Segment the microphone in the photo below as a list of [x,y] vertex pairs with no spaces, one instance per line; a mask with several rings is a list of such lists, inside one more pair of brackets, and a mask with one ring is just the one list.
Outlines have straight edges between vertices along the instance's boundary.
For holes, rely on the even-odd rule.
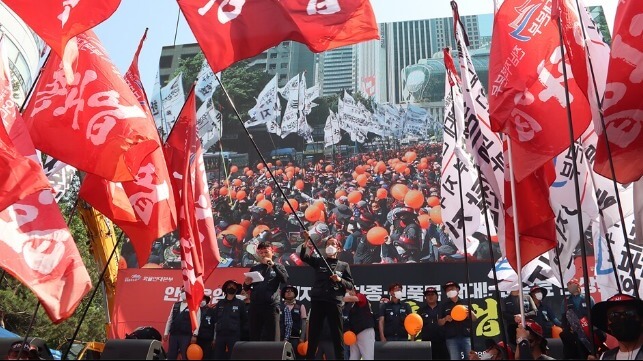
[[273,266],[274,264],[274,262],[273,261],[269,259],[269,260],[266,261],[266,264],[269,266]]

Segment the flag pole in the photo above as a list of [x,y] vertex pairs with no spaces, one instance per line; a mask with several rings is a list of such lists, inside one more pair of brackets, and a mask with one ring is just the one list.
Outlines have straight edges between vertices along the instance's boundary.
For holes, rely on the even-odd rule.
[[[570,140],[570,148],[572,159],[572,168],[577,209],[578,224],[579,230],[582,266],[583,276],[585,280],[584,287],[586,304],[591,307],[591,299],[589,283],[590,282],[587,261],[586,240],[583,223],[582,214],[582,206],[578,176],[577,158],[576,141],[574,135],[574,129],[571,110],[571,104],[569,90],[567,70],[565,62],[565,47],[563,41],[562,22],[560,14],[560,7],[552,10],[558,14],[557,21],[559,36],[559,45],[563,64],[562,69],[564,83],[567,115],[569,136]],[[589,353],[596,355],[596,347],[594,337],[594,332],[591,317],[588,317],[588,326],[590,333],[590,340],[592,348]]]
[[522,269],[522,261],[519,237],[518,217],[517,208],[516,189],[514,171],[512,147],[512,138],[507,139],[509,160],[510,182],[512,205],[512,212],[514,231],[514,238],[516,258],[516,264],[517,270],[515,270],[517,274],[520,290],[519,295],[521,322],[524,326],[525,322],[525,311],[523,306],[524,304]]
[[[219,83],[231,106],[233,111],[247,136],[260,158],[271,177],[281,195],[295,217],[301,228],[306,234],[307,240],[310,240],[310,237],[303,222],[290,202],[283,189],[274,175],[261,151],[246,127],[234,103],[218,75],[215,72],[215,77]],[[326,267],[330,270],[332,269],[328,263],[323,253],[319,249],[315,243],[311,240],[312,247],[318,254],[323,261]]]
[[27,344],[29,333],[31,332],[33,325],[35,322],[40,305],[40,301],[38,301],[34,311],[34,313],[32,317],[27,330],[24,337],[22,346],[20,349],[16,359],[20,360],[23,353],[25,343],[26,344]]
[[124,237],[124,232],[121,232],[103,269],[98,279],[98,283],[95,285],[91,295],[83,311],[83,312],[67,348],[61,358],[61,360],[66,360],[68,355],[75,340],[78,334],[89,309],[96,295],[100,285],[104,281],[105,275],[110,265],[111,261],[115,254],[118,249],[121,242]]
[[38,81],[42,75],[44,69],[51,56],[51,50],[50,50],[41,67],[28,92],[25,97],[25,99],[22,104],[19,110],[20,113],[22,113],[28,102],[38,82]]
[[[460,211],[463,215],[460,219],[462,226],[462,234],[465,263],[465,272],[466,292],[469,315],[469,319],[471,330],[473,330],[473,319],[470,315],[472,311],[470,289],[470,280],[467,244],[466,224],[464,214],[464,198],[462,186],[462,175],[461,175],[463,166],[457,153],[455,154],[456,158],[458,174],[458,180],[460,200]],[[455,106],[454,88],[455,84],[451,84],[451,88],[452,112],[454,117],[453,126],[453,130],[456,135],[456,145],[458,141],[457,134],[457,126]],[[470,332],[470,341],[473,345],[473,332]],[[445,48],[445,51],[450,51],[450,48]]]
[[[599,109],[598,113],[599,115],[601,127],[606,147],[612,180],[614,188],[620,220],[622,225],[622,230],[626,249],[629,272],[634,284],[634,294],[640,299],[639,289],[633,265],[632,254],[625,224],[625,220],[622,207],[622,203],[618,187],[609,139],[607,134],[603,111],[602,110],[602,100],[598,90],[591,54],[587,46],[588,40],[583,20],[580,12],[586,10],[581,8],[578,0],[576,0],[577,8],[584,41],[586,54],[588,61],[594,92]],[[611,255],[611,246],[608,240],[607,244]],[[599,208],[602,218],[602,210]],[[611,261],[615,262],[614,257]],[[615,275],[617,270],[615,267]]]

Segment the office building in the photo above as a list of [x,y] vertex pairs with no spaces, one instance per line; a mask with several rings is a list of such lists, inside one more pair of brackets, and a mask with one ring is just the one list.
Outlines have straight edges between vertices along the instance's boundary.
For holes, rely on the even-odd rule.
[[344,90],[351,92],[356,91],[357,77],[356,73],[357,69],[356,59],[357,53],[355,46],[347,46],[327,51],[321,54],[319,58],[317,76],[317,83],[321,86],[320,93],[323,96],[337,94]]

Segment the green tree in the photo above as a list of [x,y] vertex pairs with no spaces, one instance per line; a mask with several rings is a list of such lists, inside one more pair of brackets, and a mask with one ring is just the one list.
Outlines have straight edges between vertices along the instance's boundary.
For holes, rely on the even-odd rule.
[[188,58],[179,60],[179,64],[170,78],[173,78],[177,76],[181,73],[183,73],[182,82],[183,88],[186,93],[188,92],[192,85],[196,80],[202,66],[204,58],[204,54],[200,52],[193,57]]
[[[29,289],[7,273],[0,286],[0,320],[4,322],[5,328],[19,335],[23,336],[27,330],[38,300]],[[56,348],[73,335],[74,331],[89,300],[89,293],[83,300],[72,317],[57,325],[53,324],[41,306],[30,335],[44,339],[49,347]],[[75,178],[75,186],[68,192],[69,196],[60,203],[62,213],[66,219],[73,213],[71,221],[67,222],[80,254],[92,280],[92,285],[96,286],[99,275],[95,262],[90,252],[88,238],[85,227],[75,211],[71,212],[75,202],[79,182]],[[100,288],[91,304],[79,332],[77,339],[89,341],[104,341],[106,336],[104,325],[106,321],[106,310],[103,304],[104,294]]]

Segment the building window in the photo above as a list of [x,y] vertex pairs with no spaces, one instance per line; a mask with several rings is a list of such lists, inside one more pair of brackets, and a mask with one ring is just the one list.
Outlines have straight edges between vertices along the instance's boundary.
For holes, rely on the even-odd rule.
[[162,75],[164,76],[160,76],[160,82],[161,86],[165,86],[167,83],[169,79],[170,75]]
[[182,54],[180,57],[181,60],[185,60],[194,58],[199,53],[191,53],[189,54]]
[[288,67],[288,63],[281,63],[280,68],[283,69],[287,69]]
[[275,70],[276,68],[276,64],[269,64],[269,70]]
[[159,62],[159,67],[162,68],[171,68],[172,66],[173,55],[166,55],[165,56],[161,56]]
[[277,57],[277,53],[271,53],[270,56],[271,59],[276,59]]
[[279,83],[282,84],[286,82],[287,80],[287,74],[279,74]]

